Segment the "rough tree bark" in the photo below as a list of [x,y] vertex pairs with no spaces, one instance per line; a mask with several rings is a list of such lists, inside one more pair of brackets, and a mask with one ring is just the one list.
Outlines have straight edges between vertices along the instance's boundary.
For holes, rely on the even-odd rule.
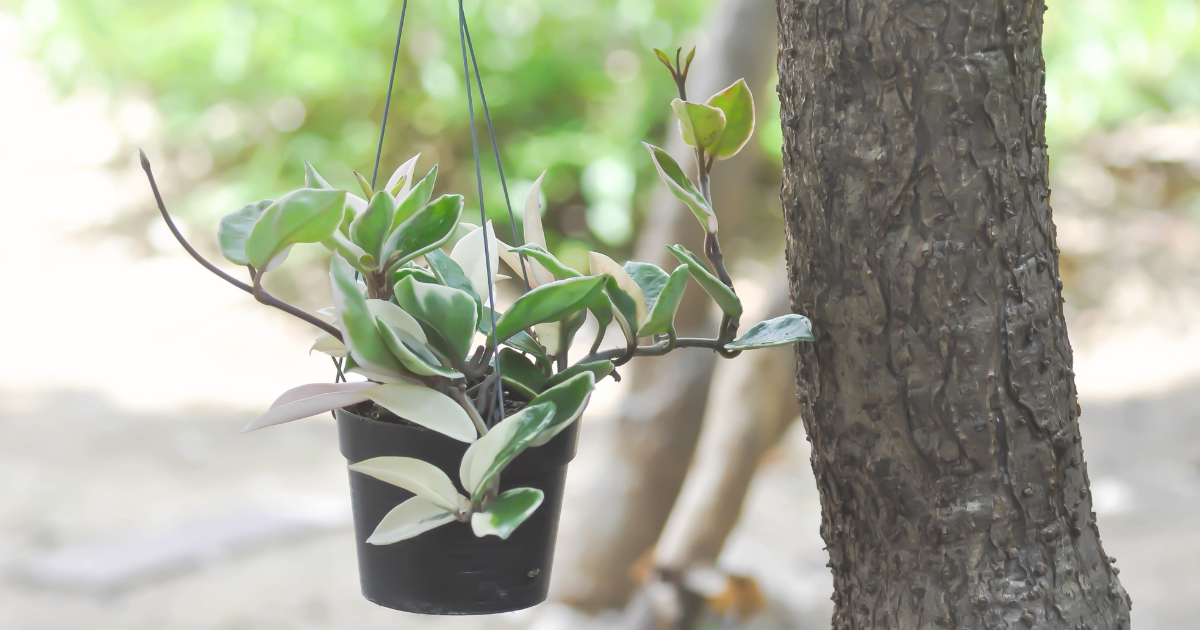
[[[563,536],[554,598],[587,610],[623,606],[637,584],[629,570],[656,542],[687,474],[704,416],[708,390],[716,360],[714,353],[686,349],[663,357],[637,359],[622,371],[627,384],[615,434],[609,442],[605,475],[587,490],[587,501],[580,506],[580,521],[588,524],[586,536]],[[770,0],[719,0],[710,21],[707,44],[698,47],[688,92],[705,98],[743,76],[754,86],[766,83],[773,53],[774,18]],[[693,251],[701,251],[702,231],[689,211],[661,185],[653,201],[651,214],[636,247],[635,258],[672,269],[678,264],[663,245],[680,242]],[[735,234],[744,220],[747,199],[754,196],[751,184],[763,162],[762,151],[747,150],[735,158],[721,163],[713,183],[714,204],[725,234]],[[675,322],[680,336],[710,336],[717,327],[710,298],[696,287],[689,287]],[[680,157],[689,155],[672,124],[666,149]],[[661,74],[662,81],[671,81],[665,70],[652,61],[643,71]]]
[[835,586],[834,629],[955,629],[1036,628],[1109,630],[1128,627],[1130,601],[1100,543],[1081,446],[1071,356],[1062,310],[1055,231],[1048,202],[1044,67],[1041,51],[1042,0],[780,0],[778,65],[784,129],[784,201],[793,309],[812,318],[819,340],[798,350],[798,381],[802,415],[813,446],[812,463],[821,494],[823,525]]

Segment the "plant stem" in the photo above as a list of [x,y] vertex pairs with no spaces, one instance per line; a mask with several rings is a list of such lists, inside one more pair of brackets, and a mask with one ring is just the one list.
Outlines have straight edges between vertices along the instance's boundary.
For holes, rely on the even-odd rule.
[[478,381],[483,378],[486,368],[482,361],[484,350],[484,346],[477,346],[475,351],[471,358],[469,358],[461,368],[456,368],[463,373],[466,380],[470,382]]
[[466,395],[459,388],[455,387],[450,390],[452,396],[459,405],[465,410],[475,426],[480,437],[486,435],[488,430],[479,413]]
[[[732,280],[724,263],[723,255],[716,232],[706,232],[704,246],[704,252],[721,282],[736,293]],[[698,182],[701,193],[711,209],[713,205],[711,191],[710,172],[715,160],[715,155],[711,156],[706,160],[704,149],[700,147],[695,147],[694,151]],[[724,343],[730,341],[736,334],[740,321],[738,317],[727,317],[723,319],[718,338]],[[677,85],[681,100],[686,100],[686,93],[684,87],[685,76],[677,79]],[[725,357],[736,356],[737,352],[731,355],[722,347],[717,350]]]
[[638,341],[635,332],[633,337],[629,338],[625,349],[610,351],[618,353],[613,356],[618,357],[613,361],[616,368],[627,363],[636,356],[640,356],[637,351],[639,350]]
[[315,325],[318,321],[321,329],[335,337],[340,341],[344,341],[340,332],[337,328],[310,315],[276,298],[261,287],[261,279],[264,274],[255,270],[252,266],[248,266],[253,279],[252,295],[261,303],[279,308],[304,320]]
[[[633,356],[662,356],[676,348],[705,348],[725,354],[731,352],[724,349],[724,342],[718,339],[692,338],[684,338],[677,338],[673,344],[670,339],[646,346],[638,346]],[[622,356],[627,352],[627,348],[616,348],[608,350],[592,353],[582,358],[576,364],[602,360],[612,360]]]
[[[226,273],[207,260],[187,242],[174,223],[166,209],[147,157],[143,151],[139,151],[141,164],[146,173],[159,210],[174,237],[189,254],[204,267],[227,282],[253,296],[260,302],[283,311],[319,328],[339,340],[343,341],[341,331],[316,317],[278,299],[265,292],[237,280]],[[252,270],[256,286],[261,273]]]

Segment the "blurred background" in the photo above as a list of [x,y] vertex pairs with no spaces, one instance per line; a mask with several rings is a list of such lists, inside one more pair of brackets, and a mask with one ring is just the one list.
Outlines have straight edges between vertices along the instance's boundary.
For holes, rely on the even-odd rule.
[[[720,364],[698,351],[631,365],[624,386],[603,385],[585,418],[580,453],[571,469],[551,603],[489,619],[426,618],[379,609],[358,596],[344,469],[331,419],[321,418],[241,437],[235,432],[288,386],[333,378],[328,358],[306,354],[315,332],[224,285],[186,257],[161,223],[136,158],[138,147],[149,154],[170,209],[198,249],[218,260],[213,235],[220,215],[302,185],[305,158],[335,185],[354,189],[352,171],[371,172],[401,2],[288,0],[0,0],[0,205],[5,243],[0,252],[4,360],[0,364],[0,628],[105,628],[614,628],[635,625],[647,559],[712,564],[758,585],[706,610],[705,627],[828,628],[832,589],[818,532],[820,516],[792,387],[790,351]],[[1053,197],[1089,469],[1107,553],[1117,557],[1138,629],[1194,628],[1200,609],[1200,321],[1200,4],[1195,0],[1057,0],[1046,13],[1045,48]],[[662,191],[639,141],[663,144],[682,157],[669,116],[674,87],[650,48],[699,47],[690,92],[703,98],[744,75],[755,94],[760,129],[746,151],[713,171],[715,203],[739,292],[760,314],[786,309],[778,187],[780,134],[774,88],[774,3],[769,0],[468,0],[465,5],[512,198],[518,203],[542,171],[549,247],[566,263],[585,268],[587,250],[661,262],[666,242],[696,243],[695,221]],[[420,152],[419,171],[440,164],[439,191],[463,192],[478,212],[454,1],[420,0],[410,3],[380,172]],[[312,310],[329,304],[322,248],[297,251],[272,280],[273,293]],[[507,240],[506,200],[491,160],[485,162],[485,207]],[[716,322],[702,305],[680,327],[703,330]]]

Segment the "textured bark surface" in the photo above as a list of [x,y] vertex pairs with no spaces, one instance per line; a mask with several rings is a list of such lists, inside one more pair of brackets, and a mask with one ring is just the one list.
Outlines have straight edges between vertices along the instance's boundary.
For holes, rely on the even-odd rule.
[[[636,359],[621,371],[627,396],[621,407],[616,434],[611,441],[607,474],[588,490],[580,521],[590,524],[585,536],[566,536],[557,559],[559,568],[552,597],[587,610],[624,606],[637,584],[629,569],[656,543],[684,481],[699,436],[716,359],[712,352],[685,349],[662,357]],[[705,98],[744,76],[753,86],[766,83],[774,48],[774,8],[771,0],[719,0],[710,21],[707,44],[699,46],[687,90]],[[647,223],[636,246],[635,259],[657,264],[669,271],[679,264],[664,245],[680,242],[693,251],[702,251],[703,231],[692,214],[663,186],[658,187]],[[747,150],[714,168],[713,201],[726,235],[747,224],[740,217],[756,198],[755,177],[763,162],[762,151]],[[718,325],[709,296],[693,285],[686,292],[675,321],[680,336],[714,336]],[[682,143],[672,123],[666,148],[686,166],[691,162],[689,148]],[[654,61],[644,69],[670,82],[669,74]]]
[[1070,348],[1063,319],[1054,228],[1048,196],[1041,0],[779,0],[779,64],[784,166],[783,197],[793,309],[812,318],[819,341],[800,345],[798,376],[802,412],[813,447],[812,463],[821,494],[823,527],[835,583],[834,629],[1036,628],[1109,630],[1128,627],[1130,602],[1100,544],[1081,447]]

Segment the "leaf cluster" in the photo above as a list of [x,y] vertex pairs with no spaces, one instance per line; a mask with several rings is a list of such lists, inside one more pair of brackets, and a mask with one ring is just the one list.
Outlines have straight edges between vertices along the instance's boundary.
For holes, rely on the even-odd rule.
[[[490,223],[475,226],[463,220],[464,197],[454,194],[435,195],[437,165],[416,180],[417,155],[396,169],[383,187],[375,190],[364,176],[354,173],[362,194],[334,187],[305,161],[305,185],[276,199],[254,202],[222,218],[217,235],[223,256],[248,270],[254,295],[262,302],[284,308],[262,290],[262,276],[282,265],[295,245],[320,244],[331,252],[329,275],[333,306],[302,317],[325,330],[312,347],[339,360],[339,369],[366,377],[366,382],[303,385],[286,392],[245,430],[255,430],[369,400],[405,420],[470,444],[460,466],[461,495],[446,473],[419,459],[386,457],[355,463],[350,469],[402,487],[416,495],[385,516],[369,542],[388,545],[453,520],[470,522],[476,534],[506,537],[542,502],[541,491],[525,487],[498,494],[500,473],[525,449],[543,445],[581,416],[597,383],[634,357],[662,355],[677,348],[700,347],[731,357],[742,351],[813,339],[807,318],[791,314],[752,326],[741,338],[734,339],[744,309],[723,264],[707,180],[713,161],[733,156],[745,145],[754,127],[753,98],[742,80],[699,105],[684,100],[687,68],[673,67],[659,50],[682,95],[672,103],[684,140],[694,147],[700,182],[696,185],[664,150],[646,145],[663,180],[697,215],[706,233],[705,260],[678,244],[667,247],[680,264],[670,272],[647,262],[619,262],[591,251],[586,274],[565,264],[547,249],[541,221],[541,177],[532,187],[524,205],[524,243],[511,246],[497,239]],[[714,339],[678,338],[674,323],[686,287],[692,279],[722,310],[725,319]],[[501,259],[526,290],[503,311],[494,303]],[[589,316],[597,323],[588,354],[572,363],[567,354]],[[524,408],[508,417],[499,402],[502,389],[523,399]],[[600,349],[613,324],[623,337],[615,347]]]

